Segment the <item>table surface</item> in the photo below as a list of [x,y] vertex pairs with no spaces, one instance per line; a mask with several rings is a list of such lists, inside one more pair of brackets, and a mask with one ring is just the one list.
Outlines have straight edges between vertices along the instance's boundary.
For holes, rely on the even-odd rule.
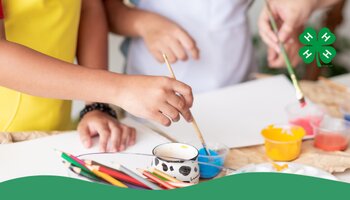
[[[340,83],[349,87],[350,89],[350,74],[346,75],[344,75],[333,78],[331,79],[334,81],[338,83]],[[341,181],[347,182],[350,183],[350,170],[347,170],[347,171],[340,173],[335,173],[334,175]],[[234,155],[231,150],[228,155],[228,159],[232,158]],[[219,177],[224,175],[223,171],[219,176]],[[226,166],[229,167],[231,166]]]
[[[343,75],[332,78],[332,80],[338,83],[345,85],[349,88],[350,88],[350,74],[345,74],[347,75]],[[336,173],[334,174],[339,180],[350,183],[350,170],[348,170],[342,173]]]

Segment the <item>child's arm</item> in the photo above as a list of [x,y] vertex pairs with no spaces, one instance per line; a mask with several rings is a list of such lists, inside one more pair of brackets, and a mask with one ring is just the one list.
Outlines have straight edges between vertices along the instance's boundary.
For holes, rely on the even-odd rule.
[[[81,17],[79,29],[78,46],[77,53],[78,63],[83,66],[96,69],[108,70],[107,52],[108,40],[108,29],[105,9],[102,0],[82,0],[82,6]],[[136,134],[135,129],[118,122],[118,120],[102,111],[94,110],[85,114],[83,118],[79,121],[78,130],[80,138],[85,147],[89,148],[92,144],[91,136],[99,135],[99,146],[101,151],[105,152],[107,149],[108,143],[110,143],[111,151],[122,151],[129,146],[135,144]]]
[[[192,118],[188,109],[192,106],[193,98],[191,88],[185,84],[170,78],[163,77],[141,76],[128,76],[109,72],[102,70],[97,70],[85,68],[55,59],[18,44],[9,42],[4,39],[4,34],[1,34],[0,38],[0,85],[12,89],[33,95],[38,96],[61,99],[75,99],[93,102],[99,102],[110,103],[121,107],[131,113],[139,117],[154,120],[164,125],[168,126],[172,123],[166,116],[176,119],[180,113],[190,122]],[[182,94],[180,98],[176,93]]]
[[160,62],[164,62],[162,55],[162,52],[166,53],[170,62],[174,63],[178,60],[187,60],[189,55],[196,59],[199,59],[199,51],[193,38],[183,29],[179,25],[160,15],[135,8],[132,8],[125,5],[122,0],[106,0],[105,2],[108,15],[109,25],[112,32],[123,35],[133,37],[142,37],[144,40],[147,47],[154,57]]

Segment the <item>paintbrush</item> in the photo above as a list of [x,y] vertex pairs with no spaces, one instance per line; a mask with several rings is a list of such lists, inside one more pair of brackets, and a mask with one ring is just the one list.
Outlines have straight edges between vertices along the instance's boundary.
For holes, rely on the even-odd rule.
[[[205,150],[208,156],[209,155],[210,157],[210,151],[208,149],[203,136],[201,132],[195,119],[191,113],[192,117],[192,123],[191,123],[194,128],[196,133],[197,133],[197,135],[201,142],[203,147]],[[170,64],[166,55],[166,54],[162,53],[164,54],[162,54],[165,62],[167,66],[172,78],[176,80],[176,77],[172,68]]]
[[284,58],[287,68],[289,75],[292,81],[294,87],[296,91],[296,96],[302,108],[303,107],[306,105],[306,101],[305,100],[304,95],[301,90],[296,76],[292,65],[284,47],[284,44],[279,40],[278,33],[278,29],[276,21],[272,14],[271,8],[270,7],[267,1],[265,0],[266,5],[269,18],[271,26],[277,38],[280,50]]

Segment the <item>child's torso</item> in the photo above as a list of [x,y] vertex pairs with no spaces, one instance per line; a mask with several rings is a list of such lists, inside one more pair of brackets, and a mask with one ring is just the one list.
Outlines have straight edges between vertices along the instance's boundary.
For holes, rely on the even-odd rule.
[[[252,46],[247,17],[247,11],[251,1],[247,0],[178,0],[174,1],[162,0],[142,0],[136,1],[139,8],[160,14],[176,22],[190,34],[195,40],[200,50],[200,61],[190,60],[183,62],[177,62],[173,66],[178,79],[192,86],[195,92],[203,92],[234,84],[245,80],[253,65],[252,60]],[[134,74],[167,75],[167,69],[162,67],[153,57],[148,51],[142,39],[133,39],[128,50],[127,72]]]
[[[55,58],[68,62],[73,62],[75,57],[77,39],[81,4],[81,0],[3,0],[4,17],[6,36],[7,40],[20,44]],[[5,88],[0,87],[0,131],[21,131],[40,130],[44,131],[57,130],[63,130],[71,128],[71,121],[70,116],[71,106],[71,102],[67,101],[36,97]],[[24,66],[26,61],[23,61]]]

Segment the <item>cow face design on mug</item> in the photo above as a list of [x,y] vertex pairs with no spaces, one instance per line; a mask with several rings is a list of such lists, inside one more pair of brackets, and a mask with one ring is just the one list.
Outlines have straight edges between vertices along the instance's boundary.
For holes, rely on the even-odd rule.
[[154,148],[153,153],[156,157],[152,160],[152,166],[177,179],[185,182],[194,183],[198,183],[199,179],[199,168],[197,158],[198,160],[198,150],[194,147],[186,144],[178,143],[165,143],[158,146]]

